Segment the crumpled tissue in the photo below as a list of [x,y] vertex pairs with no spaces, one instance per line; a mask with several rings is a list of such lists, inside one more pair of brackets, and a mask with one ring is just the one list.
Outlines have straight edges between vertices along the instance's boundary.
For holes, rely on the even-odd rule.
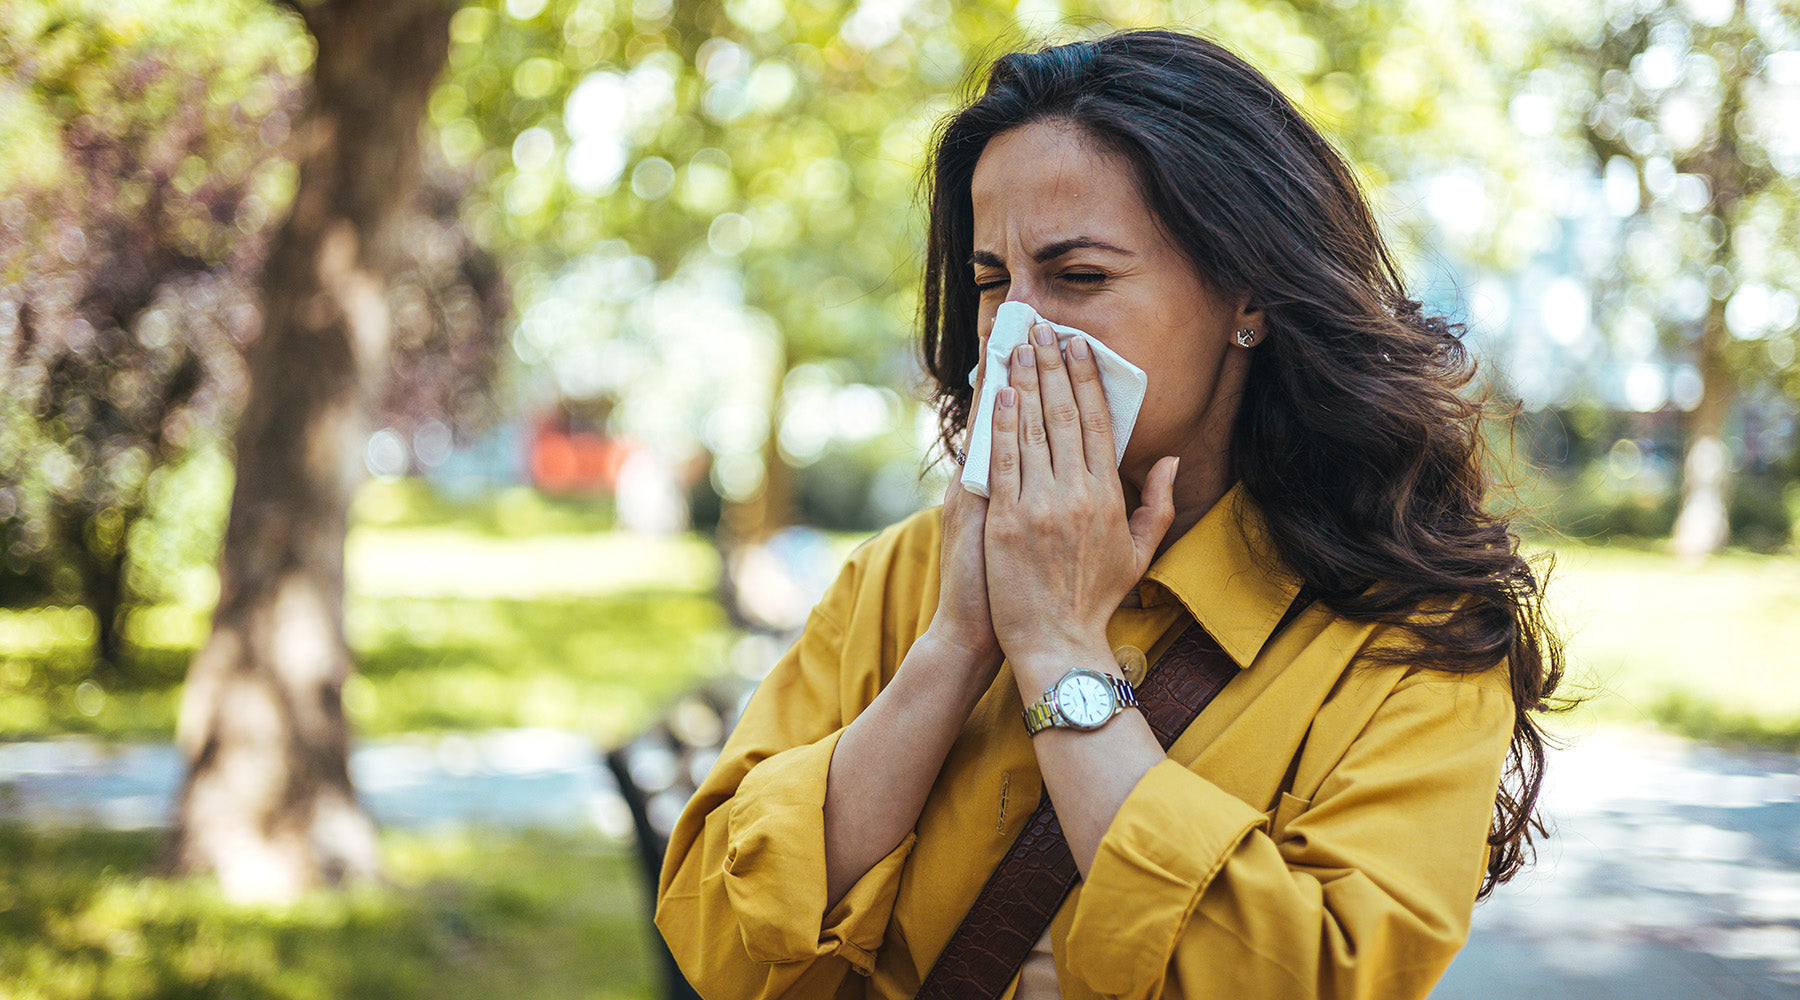
[[[1030,304],[1010,300],[999,307],[986,349],[987,377],[980,385],[980,397],[971,424],[971,433],[961,482],[966,490],[988,498],[992,419],[998,390],[1008,384],[1008,364],[1016,347],[1027,342],[1031,327],[1042,318]],[[1068,326],[1052,324],[1060,348],[1077,336],[1086,341],[1098,366],[1114,435],[1115,465],[1121,460],[1146,393],[1148,379],[1144,372],[1091,335]],[[976,385],[979,365],[969,373],[971,387]]]

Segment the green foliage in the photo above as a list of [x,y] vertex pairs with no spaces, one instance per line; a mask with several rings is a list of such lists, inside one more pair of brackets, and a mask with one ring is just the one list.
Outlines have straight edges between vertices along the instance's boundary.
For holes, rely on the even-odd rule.
[[[630,8],[567,0],[546,5],[477,4],[458,12],[450,74],[431,104],[447,158],[474,163],[492,179],[471,204],[470,223],[490,245],[528,264],[521,291],[532,292],[530,272],[557,268],[610,237],[622,237],[666,278],[696,255],[734,261],[745,273],[750,306],[772,314],[796,358],[831,353],[877,363],[905,332],[914,306],[910,262],[917,239],[909,203],[934,93],[950,85],[963,69],[954,33],[906,30],[871,53],[839,37],[850,7],[831,4],[754,12],[744,5],[680,4]],[[995,29],[1002,26],[987,5],[977,5]],[[921,11],[920,17],[936,22],[943,11]],[[921,37],[938,48],[918,53]]]
[[[0,75],[6,99],[0,147],[0,438],[0,606],[83,603],[94,613],[99,681],[121,684],[122,640],[130,607],[207,593],[231,472],[219,459],[244,391],[242,350],[258,329],[256,287],[269,239],[292,198],[297,178],[288,147],[313,46],[297,19],[264,0],[149,0],[125,5],[87,0],[27,0],[0,6]],[[383,419],[448,445],[455,423],[484,416],[507,299],[496,262],[470,245],[456,218],[460,178],[438,168],[401,224],[402,261],[389,290],[395,362],[380,408]]]
[[[1591,288],[1594,324],[1611,344],[1616,362],[1646,368],[1667,361],[1691,364],[1704,389],[1681,406],[1697,412],[1691,434],[1723,437],[1726,412],[1766,427],[1789,420],[1800,391],[1800,264],[1791,235],[1800,225],[1800,150],[1792,136],[1795,64],[1800,57],[1800,8],[1791,3],[1698,4],[1669,0],[1619,0],[1603,4],[1546,5],[1537,9],[1545,51],[1516,102],[1536,101],[1553,110],[1602,181],[1598,200],[1617,221],[1597,231],[1598,244],[1582,249],[1581,276]],[[1733,441],[1733,457],[1754,465],[1770,459]],[[1786,394],[1775,417],[1756,397]],[[1765,516],[1756,530],[1765,534],[1773,525]]]
[[[95,0],[19,0],[0,9],[0,65],[11,85],[6,116],[0,119],[0,177],[7,194],[67,186],[90,167],[82,158],[95,150],[69,138],[133,137],[142,160],[111,164],[129,168],[107,192],[126,206],[164,214],[157,227],[186,255],[211,262],[228,258],[239,238],[280,213],[292,191],[292,170],[271,161],[268,148],[281,140],[291,80],[311,59],[305,36],[265,0],[137,0],[127,5]],[[43,236],[62,219],[7,217],[9,236]],[[254,193],[254,201],[220,219],[214,198],[237,184]]]
[[312,896],[279,913],[228,904],[209,883],[165,881],[156,875],[161,836],[153,833],[35,832],[0,826],[0,981],[11,1000],[177,1000],[234,996],[240,1000],[413,1000],[420,997],[523,1000],[578,997],[612,1000],[649,997],[652,977],[635,859],[588,836],[478,832],[384,835],[383,850],[394,885]]
[[[1508,420],[1492,420],[1486,425],[1490,463],[1499,482],[1508,485],[1526,531],[1537,536],[1596,543],[1669,538],[1680,501],[1681,428],[1668,413],[1612,413],[1590,404],[1570,408],[1518,413]],[[1739,471],[1728,504],[1730,544],[1758,553],[1788,552],[1799,513],[1800,487],[1795,484],[1790,462]]]
[[[1053,17],[1010,2],[862,5],[848,0],[607,3],[590,0],[484,1],[464,7],[454,19],[450,72],[430,103],[444,157],[486,178],[467,203],[468,223],[486,247],[517,264],[510,272],[524,308],[514,344],[539,392],[618,401],[607,431],[636,437],[677,456],[705,449],[715,459],[713,485],[731,502],[755,494],[766,459],[794,460],[766,444],[790,419],[783,374],[820,361],[840,367],[839,381],[918,392],[912,337],[918,298],[923,211],[916,197],[931,132],[991,58],[1005,51],[1127,28],[1176,24],[1215,35],[1265,69],[1344,143],[1378,193],[1399,177],[1455,168],[1488,180],[1518,174],[1519,151],[1503,141],[1508,58],[1521,47],[1500,19],[1430,3],[1083,2],[1058,5]],[[1496,179],[1483,247],[1519,242],[1506,183]],[[919,419],[917,405],[895,406],[894,425],[910,436]],[[1409,195],[1390,199],[1397,215],[1417,215]],[[656,373],[679,369],[684,385]]]
[[217,444],[189,450],[180,460],[153,470],[146,488],[145,514],[132,525],[128,542],[127,587],[144,604],[179,604],[202,606],[216,599],[218,587],[215,563],[227,516],[233,482],[233,466],[223,447]]
[[12,602],[81,601],[94,612],[100,666],[115,668],[128,593],[126,553],[155,470],[197,445],[216,444],[241,382],[241,345],[252,332],[255,312],[246,285],[260,263],[261,242],[292,194],[292,168],[277,154],[295,106],[295,33],[287,20],[257,0],[226,0],[205,6],[153,1],[127,7],[76,0],[39,0],[0,6],[0,72],[6,80],[8,145],[0,149],[0,430],[0,541],[6,548],[0,594]]
[[1668,537],[1676,515],[1678,495],[1667,480],[1656,486],[1643,482],[1621,479],[1605,462],[1587,466],[1579,474],[1545,482],[1539,486],[1540,494],[1551,498],[1546,505],[1545,526],[1564,536],[1593,542],[1614,539],[1655,539]]
[[[1669,538],[1681,499],[1672,474],[1639,470],[1623,475],[1618,461],[1601,459],[1570,473],[1546,473],[1522,492],[1533,532],[1592,543],[1650,541]],[[1799,492],[1788,478],[1766,475],[1740,475],[1735,482],[1728,511],[1731,544],[1753,552],[1772,553],[1788,552],[1796,519],[1792,499]]]

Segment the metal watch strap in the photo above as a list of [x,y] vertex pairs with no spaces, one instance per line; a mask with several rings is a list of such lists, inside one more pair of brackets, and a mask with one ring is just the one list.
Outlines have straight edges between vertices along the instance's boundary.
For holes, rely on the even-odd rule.
[[[1046,788],[1041,792],[1040,803],[1001,862],[997,866],[927,974],[917,995],[920,1000],[957,1000],[1001,997],[1080,876]],[[1139,705],[1165,752],[1237,672],[1236,665],[1196,621],[1177,638],[1137,690]],[[1271,634],[1277,634],[1314,600],[1309,587],[1299,593]]]
[[[1059,678],[1057,682],[1052,684],[1039,699],[1021,712],[1028,734],[1034,736],[1046,728],[1065,726],[1067,723],[1056,704],[1056,690],[1063,680]],[[1095,671],[1108,682],[1112,689],[1115,700],[1114,718],[1125,709],[1139,707],[1139,699],[1132,685],[1122,678]]]

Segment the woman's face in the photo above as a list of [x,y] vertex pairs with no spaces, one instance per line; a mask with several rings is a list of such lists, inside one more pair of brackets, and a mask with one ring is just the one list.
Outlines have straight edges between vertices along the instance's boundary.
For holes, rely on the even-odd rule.
[[1140,195],[1131,163],[1092,142],[1068,122],[1033,123],[1001,134],[987,144],[972,178],[974,280],[980,289],[978,332],[985,343],[1001,302],[1022,300],[1049,320],[1087,331],[1148,374],[1147,394],[1120,468],[1126,482],[1140,486],[1153,463],[1166,454],[1183,457],[1182,480],[1206,467],[1221,474],[1251,352],[1233,345],[1233,331],[1248,325],[1262,334],[1261,315],[1213,290],[1163,232]]

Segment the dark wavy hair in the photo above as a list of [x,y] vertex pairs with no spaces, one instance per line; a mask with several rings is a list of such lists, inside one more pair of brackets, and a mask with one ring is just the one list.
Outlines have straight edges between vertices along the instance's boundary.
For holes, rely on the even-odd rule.
[[1413,641],[1372,656],[1455,673],[1507,668],[1517,715],[1488,840],[1492,850],[1480,897],[1521,870],[1531,858],[1546,741],[1532,714],[1547,709],[1562,672],[1560,641],[1544,617],[1540,577],[1522,555],[1508,518],[1488,512],[1480,404],[1464,395],[1476,371],[1461,339],[1463,329],[1412,300],[1345,161],[1271,82],[1242,60],[1209,39],[1166,31],[1137,31],[1000,57],[979,96],[940,126],[928,174],[929,227],[922,320],[924,365],[935,380],[943,445],[949,450],[970,419],[971,391],[966,375],[978,360],[978,294],[968,263],[973,247],[971,176],[988,141],[1002,133],[1040,120],[1068,123],[1133,165],[1144,200],[1170,238],[1214,289],[1248,299],[1263,312],[1266,339],[1255,349],[1231,444],[1231,468],[1265,515],[1275,552],[1339,615],[1396,626]]

